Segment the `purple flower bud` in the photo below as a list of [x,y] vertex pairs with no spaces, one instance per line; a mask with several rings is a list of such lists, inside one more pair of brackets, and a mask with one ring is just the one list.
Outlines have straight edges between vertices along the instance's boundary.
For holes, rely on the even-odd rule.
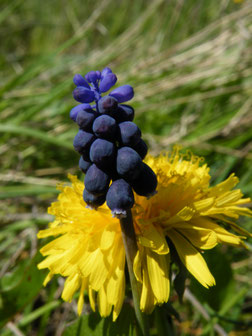
[[89,103],[95,100],[95,96],[94,92],[89,89],[85,88],[82,86],[78,86],[78,87],[74,89],[73,94],[74,99],[79,102],[84,103]]
[[117,80],[117,79],[116,75],[112,73],[109,73],[101,79],[99,87],[101,93],[108,91],[112,86],[114,86]]
[[95,72],[97,71],[92,71],[88,72],[85,76],[85,79],[90,83],[95,83],[99,78],[97,77],[99,77],[97,73]]
[[107,74],[112,73],[112,70],[110,68],[106,67],[102,70],[101,75],[101,79],[103,79]]
[[74,84],[77,86],[82,86],[87,88],[90,89],[90,87],[86,80],[79,74],[76,74],[73,79]]
[[98,81],[99,80],[101,79],[101,72],[100,71],[96,71]]
[[106,96],[105,96],[100,99],[99,98],[98,105],[98,111],[103,114],[103,113],[108,114],[112,116],[113,116],[116,111],[118,107],[118,103],[116,99],[114,97]]
[[79,105],[78,105],[71,109],[70,114],[70,118],[74,121],[76,122],[77,114],[78,116],[79,111],[84,110],[90,110],[91,108],[92,107],[88,104],[81,104]]
[[109,96],[116,98],[119,103],[125,102],[133,98],[134,94],[133,88],[129,85],[124,85],[115,89],[109,93]]

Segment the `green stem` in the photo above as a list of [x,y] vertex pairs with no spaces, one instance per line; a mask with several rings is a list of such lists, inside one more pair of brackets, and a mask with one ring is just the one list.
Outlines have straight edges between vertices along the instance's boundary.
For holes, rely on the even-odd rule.
[[138,249],[137,246],[135,233],[133,223],[131,210],[128,210],[125,218],[120,219],[120,223],[121,227],[123,241],[125,249],[127,263],[128,269],[131,285],[132,292],[135,311],[137,320],[142,333],[145,336],[149,336],[149,329],[147,323],[146,318],[140,310],[140,295],[137,280],[134,273],[133,268],[133,263]]

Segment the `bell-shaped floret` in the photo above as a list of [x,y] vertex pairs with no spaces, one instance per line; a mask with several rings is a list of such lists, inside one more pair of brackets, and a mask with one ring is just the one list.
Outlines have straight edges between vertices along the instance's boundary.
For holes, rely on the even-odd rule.
[[97,78],[97,80],[100,80],[101,78],[101,72],[97,70],[96,72]]
[[97,165],[101,169],[109,167],[109,166],[114,164],[116,149],[115,145],[111,142],[104,139],[96,139],[92,144],[90,148],[90,157],[91,161]]
[[108,91],[112,86],[114,86],[117,80],[117,79],[116,75],[112,73],[108,73],[107,75],[102,78],[99,85],[99,89],[101,93]]
[[95,138],[94,134],[86,132],[82,130],[79,130],[74,139],[73,144],[75,150],[81,154],[86,151],[89,150],[90,146],[95,139]]
[[136,151],[129,147],[123,147],[118,150],[117,154],[116,163],[116,167],[118,174],[128,181],[132,181],[136,179],[139,175],[141,171],[142,166],[142,162],[141,158]]
[[140,139],[138,143],[135,145],[131,147],[139,154],[142,159],[142,161],[145,157],[148,151],[148,149],[147,145],[144,140]]
[[134,203],[134,195],[130,186],[124,179],[119,179],[117,180],[112,182],[112,183],[107,193],[106,197],[106,201],[107,205],[111,210],[113,215],[120,218],[121,217],[126,217],[126,211],[133,207]]
[[84,110],[90,110],[91,108],[92,107],[88,104],[80,104],[71,109],[70,114],[70,118],[74,121],[76,122],[77,114],[78,116],[79,111]]
[[106,67],[102,70],[101,75],[101,79],[102,79],[106,76],[108,75],[106,74],[112,73],[112,70],[108,67]]
[[134,117],[134,110],[131,106],[122,104],[119,104],[116,113],[115,112],[114,117],[118,123],[120,123],[126,121],[133,121]]
[[83,103],[89,103],[95,100],[95,96],[94,92],[89,89],[86,88],[82,86],[79,86],[75,88],[73,92],[73,96],[76,101]]
[[132,99],[134,95],[134,92],[132,86],[128,85],[124,85],[115,89],[109,93],[109,95],[117,99],[118,103],[122,103],[128,101]]
[[85,187],[83,194],[83,198],[84,200],[88,206],[89,207],[93,209],[96,209],[104,203],[106,199],[106,193],[102,195],[95,195],[87,191]]
[[83,110],[79,111],[77,116],[76,121],[79,127],[85,131],[88,131],[86,132],[92,131],[92,126],[95,119],[97,115],[96,112],[91,109],[87,110]]
[[77,86],[82,86],[88,88],[86,89],[90,89],[90,86],[89,85],[82,75],[78,74],[76,74],[73,79],[74,84]]
[[112,97],[108,96],[105,96],[100,99],[99,98],[98,105],[98,111],[102,114],[107,114],[113,116],[117,113],[118,103],[116,99]]
[[87,171],[84,182],[85,186],[86,189],[90,192],[95,195],[100,195],[105,193],[108,189],[110,181],[110,179],[109,175],[104,172],[104,171],[100,169],[94,164],[92,164]]
[[141,136],[141,131],[135,123],[128,121],[126,121],[119,124],[119,133],[118,135],[120,144],[127,146],[133,146],[137,144],[140,140]]
[[85,174],[90,166],[91,166],[91,162],[89,162],[83,159],[85,158],[81,157],[80,158],[79,163],[79,167],[81,171]]
[[114,140],[118,127],[116,122],[114,118],[110,117],[111,116],[104,114],[106,115],[102,115],[96,118],[93,124],[92,129],[94,133],[97,137],[102,138],[109,140]]
[[85,79],[90,83],[95,83],[99,80],[100,74],[95,71],[91,71],[89,72],[85,75]]
[[150,197],[156,194],[157,180],[156,174],[154,172],[147,164],[143,163],[142,164],[142,168],[141,173],[136,180],[133,181],[132,186],[134,190],[138,195],[143,196]]

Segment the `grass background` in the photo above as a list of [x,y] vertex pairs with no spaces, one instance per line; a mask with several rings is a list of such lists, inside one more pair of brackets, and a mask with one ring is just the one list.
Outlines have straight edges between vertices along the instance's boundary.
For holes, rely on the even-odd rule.
[[[60,278],[53,280],[46,289],[42,288],[44,273],[36,271],[36,263],[41,257],[36,253],[41,244],[36,238],[37,231],[45,227],[50,219],[45,210],[56,197],[55,183],[66,180],[68,172],[80,175],[78,168],[78,156],[72,148],[72,142],[77,130],[69,118],[69,111],[75,104],[70,93],[73,89],[72,78],[74,74],[110,66],[117,75],[119,84],[129,84],[134,87],[135,96],[131,103],[136,112],[135,122],[139,125],[152,153],[157,154],[164,149],[169,150],[176,142],[198,155],[203,155],[211,168],[212,184],[220,182],[234,171],[240,179],[239,186],[247,196],[252,196],[252,97],[252,61],[251,57],[252,7],[249,1],[215,0],[204,1],[182,0],[117,0],[62,0],[15,0],[11,1],[1,0],[0,5],[0,33],[1,45],[0,66],[1,83],[0,90],[0,208],[1,224],[0,241],[1,261],[0,323],[2,335],[91,335],[129,335],[135,331],[122,328],[117,329],[93,314],[94,323],[87,323],[84,317],[80,328],[79,320],[69,327],[77,319],[75,303],[62,303],[60,297],[63,282]],[[251,335],[252,299],[251,283],[252,273],[251,240],[248,251],[229,248],[219,248],[206,255],[212,271],[221,284],[207,293],[203,291],[192,280],[183,305],[178,305],[175,293],[170,297],[181,316],[182,323],[175,322],[176,332],[180,335]],[[153,314],[152,335],[162,335],[161,310]],[[251,231],[251,220],[241,219],[239,223]],[[124,316],[131,316],[126,308]],[[199,299],[201,308],[194,304]],[[92,325],[97,325],[96,329],[89,329]]]

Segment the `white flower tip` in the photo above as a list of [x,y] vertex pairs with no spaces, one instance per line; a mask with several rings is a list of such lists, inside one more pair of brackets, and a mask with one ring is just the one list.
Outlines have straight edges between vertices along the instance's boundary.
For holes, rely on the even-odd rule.
[[96,210],[98,209],[98,206],[86,205],[86,207],[87,209]]
[[115,210],[111,211],[113,217],[115,217],[119,219],[124,218],[128,217],[127,216],[127,214],[126,210],[120,209],[113,209]]

